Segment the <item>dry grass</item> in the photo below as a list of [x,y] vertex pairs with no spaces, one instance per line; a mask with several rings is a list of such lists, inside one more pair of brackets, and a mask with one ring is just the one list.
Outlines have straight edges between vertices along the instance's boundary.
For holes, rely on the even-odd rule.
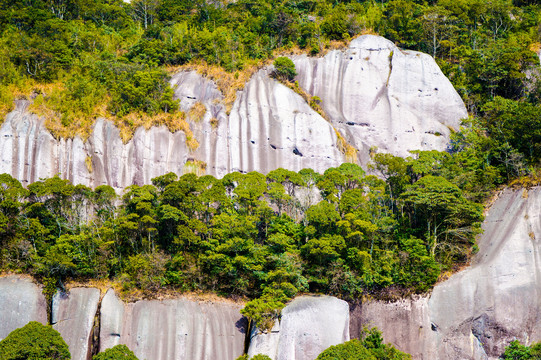
[[537,53],[535,54],[539,54],[541,49],[541,43],[539,42],[535,42],[530,45],[530,49],[531,51]]
[[379,33],[374,30],[375,29],[369,28],[364,28],[361,32],[360,36],[365,35],[374,35],[379,36]]
[[166,71],[171,74],[180,71],[195,71],[214,82],[225,98],[222,100],[225,106],[227,114],[229,114],[236,99],[237,91],[243,90],[245,85],[255,73],[272,62],[271,58],[270,60],[248,63],[242,71],[228,72],[218,65],[211,65],[203,61],[201,61],[187,65],[172,67],[167,67]]
[[196,102],[192,108],[190,109],[188,113],[191,120],[195,122],[200,122],[204,117],[207,111],[206,106],[201,102]]
[[531,173],[525,176],[520,177],[510,182],[509,187],[516,189],[529,189],[537,186],[541,186],[541,167]]
[[85,159],[85,164],[87,169],[89,173],[92,173],[93,171],[92,162],[92,158],[91,156],[87,156]]
[[314,110],[326,120],[330,123],[330,119],[321,106],[321,100],[319,97],[310,95],[303,89],[299,85],[297,81],[293,82],[295,83],[289,82],[282,83],[287,86],[304,99],[310,106]]
[[203,161],[194,159],[190,159],[192,160],[189,160],[184,164],[183,173],[193,173],[200,177],[206,174],[206,170],[207,164]]
[[145,113],[131,113],[120,119],[116,118],[114,119],[115,125],[119,128],[121,137],[124,143],[126,143],[132,138],[135,131],[138,127],[143,127],[147,130],[154,126],[158,126],[165,125],[170,132],[183,131],[186,136],[186,142],[188,147],[192,152],[200,146],[194,135],[186,119],[186,115],[180,111],[174,113],[161,113],[154,115],[149,115]]
[[345,156],[347,162],[356,163],[357,163],[357,149],[352,146],[352,145],[348,143],[341,133],[337,130],[335,128],[335,132],[337,137],[337,145],[339,149]]

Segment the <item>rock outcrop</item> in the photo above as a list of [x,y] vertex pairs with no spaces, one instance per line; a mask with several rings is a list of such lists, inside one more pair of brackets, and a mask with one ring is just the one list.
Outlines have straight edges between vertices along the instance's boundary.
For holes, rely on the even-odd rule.
[[16,110],[8,114],[0,130],[0,152],[2,156],[0,163],[0,173],[8,173],[18,179],[25,185],[58,174],[76,184],[82,184],[93,187],[101,185],[109,185],[119,190],[133,184],[148,184],[152,178],[168,172],[182,173],[188,154],[184,133],[180,132],[171,134],[165,126],[155,127],[147,131],[143,128],[139,128],[127,144],[123,144],[117,128],[110,122],[102,118],[97,119],[92,133],[88,141],[84,142],[79,138],[56,140],[46,129],[42,121],[36,116],[26,111],[28,102],[18,100]]
[[464,105],[455,90],[430,56],[412,51],[402,51],[389,41],[377,36],[365,35],[353,40],[346,51],[335,50],[320,58],[303,56],[294,57],[300,86],[310,95],[319,97],[328,117],[327,121],[297,93],[268,76],[270,69],[264,69],[256,73],[237,96],[229,115],[223,104],[224,97],[213,82],[193,72],[180,72],[172,77],[171,82],[182,110],[189,112],[194,105],[204,106],[206,113],[199,119],[188,119],[193,133],[199,144],[196,150],[190,151],[186,145],[186,136],[182,131],[172,134],[164,127],[137,130],[132,140],[123,145],[116,127],[106,119],[98,119],[88,140],[84,143],[80,138],[56,140],[46,129],[38,117],[27,112],[26,101],[19,101],[15,110],[9,114],[0,129],[0,173],[7,172],[26,184],[57,174],[74,182],[94,187],[108,183],[118,190],[130,185],[150,183],[150,179],[168,172],[183,173],[187,162],[193,159],[205,164],[207,173],[220,177],[232,171],[250,172],[255,170],[265,173],[279,167],[297,171],[308,166],[320,172],[347,161],[343,148],[348,144],[357,150],[357,163],[367,164],[371,147],[375,146],[381,151],[407,157],[409,150],[443,150],[447,144],[450,128],[458,129],[460,119],[467,116]]
[[357,149],[360,163],[365,165],[369,159],[369,149],[374,146],[381,152],[386,152],[405,157],[410,155],[409,150],[445,150],[451,129],[457,130],[460,125],[460,120],[467,117],[467,112],[461,99],[449,81],[443,74],[431,56],[423,53],[401,50],[391,42],[379,36],[365,35],[353,40],[346,51],[332,51],[322,58],[302,56],[295,58],[298,82],[308,93],[321,98],[323,108],[331,120],[333,126],[343,134],[347,141]]
[[71,355],[71,359],[76,360],[87,360],[91,347],[91,337],[100,298],[100,290],[96,288],[75,288],[66,293],[58,291],[53,298],[51,320],[54,329],[58,331],[64,340],[68,345]]
[[204,360],[210,359],[221,360],[233,360],[244,353],[246,327],[246,323],[240,312],[241,306],[227,303],[197,302],[186,299],[142,301],[128,304],[122,303],[110,289],[103,298],[101,307],[100,352],[117,344],[125,344],[132,350],[139,359],[165,360],[169,359]]
[[9,333],[18,328],[22,327],[31,321],[37,321],[47,325],[47,303],[40,287],[33,283],[30,278],[15,276],[8,276],[6,277],[0,277],[0,340],[4,339]]
[[314,360],[322,351],[331,346],[350,340],[349,333],[349,306],[346,302],[330,296],[315,297],[311,296],[303,296],[295,299],[282,310],[281,320],[275,326],[270,333],[261,333],[255,329],[251,336],[248,354],[252,356],[259,354],[264,354],[275,360]]
[[479,250],[470,267],[454,275],[448,280],[436,286],[429,298],[425,297],[414,300],[405,300],[395,303],[371,302],[362,306],[361,316],[355,316],[356,321],[377,326],[383,331],[384,338],[403,350],[412,353],[415,359],[497,359],[512,340],[517,339],[526,344],[541,340],[541,191],[541,187],[530,190],[505,190],[491,207],[483,225],[484,232],[478,242]]

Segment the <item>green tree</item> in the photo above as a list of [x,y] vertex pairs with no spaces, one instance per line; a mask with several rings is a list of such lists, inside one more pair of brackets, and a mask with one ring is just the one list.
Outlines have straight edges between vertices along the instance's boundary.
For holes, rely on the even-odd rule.
[[130,349],[125,345],[120,344],[97,354],[93,356],[93,360],[139,360]]
[[72,359],[67,345],[59,333],[50,326],[44,325],[38,322],[32,321],[23,327],[13,331],[4,339],[0,343],[0,352],[3,360],[50,359],[60,360],[63,359]]
[[[430,254],[434,256],[437,248],[445,244],[450,245],[449,241],[461,239],[471,241],[478,230],[482,217],[482,206],[471,202],[464,198],[461,190],[455,185],[441,177],[429,175],[422,178],[411,186],[402,195],[403,202],[411,207],[412,214],[418,223],[411,224],[416,227],[426,223],[425,234]],[[442,244],[438,243],[440,235],[444,235]],[[469,229],[463,227],[467,224],[471,225]]]
[[279,57],[274,60],[273,66],[274,64],[274,70],[272,74],[275,78],[281,81],[292,81],[295,77],[297,75],[295,65],[292,60],[286,57]]

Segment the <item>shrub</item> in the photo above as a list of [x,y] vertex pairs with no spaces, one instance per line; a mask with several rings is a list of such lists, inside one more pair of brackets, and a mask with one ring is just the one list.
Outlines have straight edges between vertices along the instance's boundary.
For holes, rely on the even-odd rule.
[[0,341],[0,352],[2,360],[42,359],[53,359],[57,360],[72,359],[67,345],[59,333],[50,326],[44,325],[38,322],[32,321],[23,327],[12,331],[4,340]]
[[297,74],[296,72],[295,65],[292,60],[286,57],[278,57],[273,64],[275,69],[272,74],[277,80],[284,81],[292,81]]
[[117,345],[100,353],[94,356],[92,360],[139,360],[130,349],[125,345]]

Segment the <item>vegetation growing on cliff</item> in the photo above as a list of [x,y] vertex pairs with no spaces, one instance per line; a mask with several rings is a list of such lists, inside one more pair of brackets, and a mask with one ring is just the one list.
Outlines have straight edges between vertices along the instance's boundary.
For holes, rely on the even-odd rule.
[[329,169],[323,175],[306,168],[299,173],[277,168],[265,176],[256,172],[246,174],[232,173],[222,179],[186,174],[179,178],[172,173],[153,179],[153,185],[129,186],[119,199],[110,186],[99,186],[95,190],[55,177],[30,184],[25,188],[8,174],[0,175],[0,264],[3,271],[25,271],[50,284],[62,287],[66,280],[110,279],[120,284],[127,293],[137,288],[149,297],[164,289],[187,291],[210,291],[251,299],[244,310],[245,314],[263,326],[270,326],[287,300],[300,292],[327,293],[351,300],[365,294],[386,298],[429,290],[442,272],[467,261],[482,220],[482,206],[474,201],[483,199],[484,193],[463,180],[482,173],[473,162],[469,167],[462,164],[460,156],[434,152],[418,152],[413,158],[404,159],[387,155],[376,155],[373,166],[385,180],[365,173],[359,166],[350,163]]
[[534,360],[541,359],[541,343],[536,343],[529,346],[522,345],[518,340],[513,340],[509,346],[505,348],[505,351],[502,357],[505,360]]
[[[0,265],[3,270],[25,271],[59,286],[67,279],[112,279],[121,283],[126,291],[137,288],[149,293],[165,287],[182,290],[207,290],[255,299],[244,310],[251,318],[268,323],[288,298],[303,291],[324,292],[351,299],[365,293],[382,297],[429,290],[441,273],[467,261],[482,218],[481,204],[495,186],[538,171],[541,154],[541,126],[539,69],[536,54],[540,46],[540,6],[534,1],[484,0],[388,1],[272,0],[207,1],[169,0],[94,0],[0,0],[0,116],[11,110],[15,98],[32,98],[31,110],[45,116],[49,127],[57,136],[87,135],[96,115],[115,119],[126,141],[137,126],[164,123],[172,130],[184,130],[193,150],[198,145],[168,86],[168,70],[184,66],[212,69],[220,89],[227,89],[226,102],[231,107],[236,87],[228,85],[251,74],[258,65],[288,51],[304,51],[313,55],[324,53],[336,40],[344,43],[360,33],[378,33],[396,42],[400,47],[430,52],[464,99],[471,116],[460,133],[454,134],[448,152],[416,152],[407,160],[384,154],[375,154],[372,167],[384,180],[368,175],[350,163],[319,175],[308,169],[296,173],[280,169],[267,174],[231,174],[219,180],[209,176],[184,175],[180,179],[170,174],[154,179],[154,185],[128,187],[119,200],[111,188],[103,185],[93,190],[54,177],[29,185],[27,189],[7,175],[0,175]],[[202,107],[188,115],[193,121],[202,117]],[[291,64],[282,58],[277,64],[291,71]],[[342,144],[346,154],[355,158],[355,151]],[[533,176],[519,181],[532,183],[540,181]],[[314,109],[320,106],[318,99],[312,98]],[[285,76],[289,81],[294,75],[288,70]]]
[[357,360],[361,359],[366,360],[407,360],[411,359],[411,356],[398,350],[389,344],[384,344],[380,331],[376,327],[369,330],[365,330],[362,340],[354,339],[341,344],[329,347],[318,356],[316,360]]
[[[304,51],[312,55],[323,53],[338,41],[345,43],[361,33],[377,33],[390,39],[403,48],[423,51],[433,55],[465,101],[479,136],[484,137],[485,162],[503,171],[505,180],[529,173],[540,160],[541,128],[538,102],[541,96],[537,52],[540,47],[540,6],[536,1],[484,0],[391,0],[387,1],[273,0],[208,1],[198,0],[135,0],[128,3],[118,0],[35,0],[31,1],[1,0],[0,5],[0,116],[13,108],[13,98],[33,98],[36,105],[31,109],[48,118],[47,126],[58,136],[88,135],[95,116],[106,116],[116,121],[127,140],[137,126],[167,123],[161,113],[183,124],[170,129],[190,131],[167,84],[167,69],[205,64],[219,67],[236,79],[281,53]],[[227,100],[229,109],[234,90]]]

